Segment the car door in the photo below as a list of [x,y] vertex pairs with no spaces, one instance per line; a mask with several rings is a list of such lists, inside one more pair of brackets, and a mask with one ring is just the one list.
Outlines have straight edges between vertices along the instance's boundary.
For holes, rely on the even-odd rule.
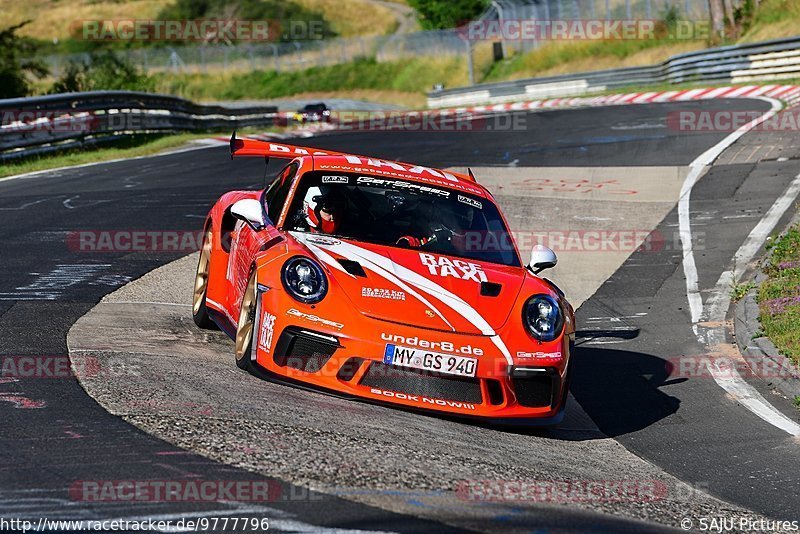
[[296,162],[292,162],[283,169],[275,180],[266,191],[262,194],[261,201],[265,216],[265,228],[255,232],[249,225],[242,221],[237,221],[232,235],[233,239],[229,257],[228,274],[233,289],[231,307],[232,311],[237,314],[248,281],[255,256],[259,252],[279,235],[275,222],[282,210],[299,167]]

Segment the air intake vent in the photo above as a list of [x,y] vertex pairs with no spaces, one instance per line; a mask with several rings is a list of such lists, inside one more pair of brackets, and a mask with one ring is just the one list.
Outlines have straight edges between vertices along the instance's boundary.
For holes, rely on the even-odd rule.
[[342,259],[337,260],[347,272],[352,275],[366,278],[367,274],[363,268],[358,262],[352,260]]
[[513,385],[517,399],[520,405],[527,407],[544,407],[551,406],[554,401],[553,397],[558,388],[559,378],[558,373],[553,370],[545,369],[539,369],[533,370],[521,368],[513,369],[512,376]]
[[352,357],[347,360],[340,368],[337,374],[337,379],[344,381],[348,381],[352,380],[360,368],[365,359],[356,357]]
[[501,293],[502,285],[498,283],[488,282],[481,282],[481,289],[480,294],[483,296],[496,297]]
[[324,335],[318,335],[311,332],[289,326],[281,335],[275,349],[274,361],[278,365],[312,373],[318,372],[327,362],[339,346],[337,342]]

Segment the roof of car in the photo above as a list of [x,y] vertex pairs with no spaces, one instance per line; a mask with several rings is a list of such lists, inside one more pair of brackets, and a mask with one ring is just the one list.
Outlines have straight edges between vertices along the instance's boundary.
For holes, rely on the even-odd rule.
[[467,175],[413,164],[352,155],[313,155],[313,170],[325,170],[333,172],[356,173],[400,179],[463,191],[467,193],[487,198],[486,190]]

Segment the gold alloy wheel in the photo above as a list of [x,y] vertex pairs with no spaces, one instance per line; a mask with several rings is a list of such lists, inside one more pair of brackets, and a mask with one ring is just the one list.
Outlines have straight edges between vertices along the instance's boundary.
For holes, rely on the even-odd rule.
[[249,280],[243,298],[238,322],[235,342],[236,346],[236,358],[237,362],[243,362],[249,355],[252,338],[256,308],[256,274],[254,270]]
[[196,316],[200,310],[206,291],[208,283],[209,269],[212,246],[212,232],[210,228],[204,236],[203,243],[197,269],[193,297],[193,312]]

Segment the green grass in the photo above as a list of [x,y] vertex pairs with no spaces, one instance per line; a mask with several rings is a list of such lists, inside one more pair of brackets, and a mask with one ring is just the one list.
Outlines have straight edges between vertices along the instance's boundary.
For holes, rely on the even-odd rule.
[[795,406],[799,408],[800,408],[800,395],[796,396],[795,396],[793,400]]
[[582,63],[586,61],[601,61],[602,65],[598,68],[611,68],[612,64],[646,50],[656,48],[675,43],[667,40],[655,39],[651,40],[625,40],[591,41],[563,43],[549,43],[536,50],[522,54],[517,54],[508,59],[495,63],[485,75],[485,81],[499,81],[520,75],[531,76],[546,72],[569,63]]
[[740,300],[752,289],[756,287],[756,284],[751,282],[747,283],[738,284],[734,285],[731,290],[731,298],[734,302],[738,302]]
[[181,146],[192,140],[209,137],[210,134],[193,134],[159,134],[135,135],[104,145],[99,148],[75,149],[57,153],[27,158],[23,160],[4,163],[0,166],[0,178],[19,174],[56,168],[117,159],[151,155]]
[[770,338],[781,353],[793,359],[796,363],[800,363],[800,226],[793,226],[785,233],[772,240],[768,247],[771,253],[765,272],[768,277],[758,288],[758,299],[760,310],[760,320],[764,334]]
[[416,58],[390,62],[378,62],[374,59],[362,59],[349,63],[325,67],[314,67],[306,70],[285,72],[267,71],[254,71],[236,74],[220,74],[212,76],[200,74],[156,74],[156,90],[195,100],[211,100],[262,99],[277,98],[301,93],[343,91],[363,89],[395,91],[417,93],[430,90],[434,84],[445,80],[462,84],[466,83],[466,65],[462,58]]
[[[485,81],[500,81],[511,78],[542,76],[590,70],[600,70],[625,66],[648,65],[664,61],[670,56],[696,49],[739,42],[750,42],[792,36],[800,34],[800,0],[763,0],[753,19],[744,22],[746,31],[738,40],[735,36],[741,28],[734,30],[723,42],[713,35],[704,35],[704,30],[699,29],[698,39],[693,41],[674,38],[676,23],[663,21],[656,27],[656,39],[556,42],[551,42],[533,51],[517,54],[491,66],[485,74]],[[678,20],[683,17],[678,11],[670,15],[661,15]]]
[[749,26],[746,33],[740,41],[745,42],[752,42],[789,36],[798,34],[797,21],[800,16],[800,0],[766,0],[761,2],[759,8]]

